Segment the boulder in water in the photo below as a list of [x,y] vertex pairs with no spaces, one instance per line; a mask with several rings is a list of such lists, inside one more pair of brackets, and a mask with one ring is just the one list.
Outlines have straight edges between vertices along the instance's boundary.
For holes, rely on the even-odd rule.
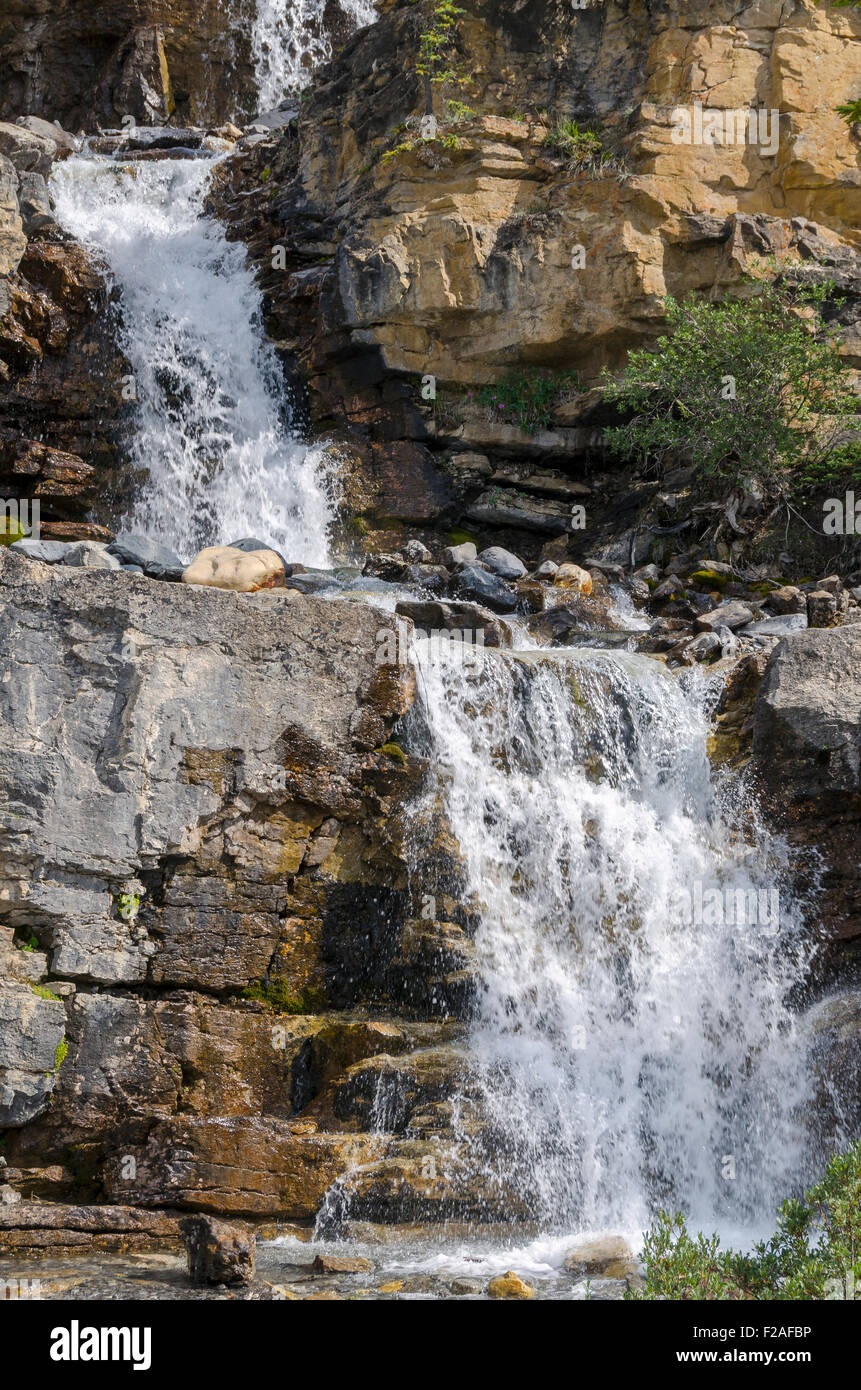
[[580,1274],[600,1274],[605,1272],[608,1267],[620,1262],[627,1264],[634,1264],[632,1252],[626,1240],[620,1236],[606,1236],[584,1241],[572,1248],[565,1257],[564,1266],[569,1273]]
[[285,579],[284,563],[277,553],[269,549],[246,552],[230,546],[213,546],[202,549],[181,575],[184,584],[211,586],[238,592],[253,592],[274,587],[284,587]]
[[244,1222],[220,1220],[209,1216],[197,1215],[183,1220],[179,1224],[186,1243],[189,1276],[194,1284],[215,1285],[245,1285],[253,1281],[255,1264],[255,1234]]
[[465,566],[458,572],[453,581],[453,587],[457,594],[465,599],[482,604],[496,612],[503,613],[513,612],[517,606],[517,596],[500,577],[470,564]]
[[488,1296],[493,1299],[503,1299],[528,1300],[535,1297],[535,1290],[527,1284],[513,1271],[509,1271],[490,1280],[487,1290]]
[[593,582],[591,574],[586,570],[575,564],[566,562],[560,565],[553,578],[554,585],[568,589],[573,589],[587,596],[592,593]]
[[443,563],[450,567],[463,564],[470,564],[477,559],[477,548],[473,542],[464,542],[464,543],[448,547],[443,552]]
[[480,562],[485,565],[494,573],[507,580],[513,580],[523,578],[527,572],[526,567],[517,556],[502,547],[494,546],[484,550],[477,557]]

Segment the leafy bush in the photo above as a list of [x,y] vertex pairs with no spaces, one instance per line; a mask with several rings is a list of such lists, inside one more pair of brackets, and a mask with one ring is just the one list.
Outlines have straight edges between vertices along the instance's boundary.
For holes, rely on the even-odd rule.
[[[778,493],[786,490],[792,469],[807,468],[826,459],[852,421],[858,404],[851,390],[849,373],[820,314],[830,287],[823,285],[781,292],[766,282],[752,299],[714,303],[699,301],[691,294],[682,304],[669,297],[665,303],[669,334],[658,339],[656,349],[634,351],[620,380],[608,378],[607,400],[635,414],[631,422],[606,432],[613,449],[659,465],[671,458],[690,459],[706,473],[731,477],[757,475]],[[808,314],[808,322],[798,315],[799,307]]]
[[786,1200],[780,1209],[777,1232],[767,1241],[758,1243],[749,1255],[722,1249],[719,1236],[689,1235],[683,1215],[662,1211],[646,1236],[643,1253],[645,1287],[627,1296],[638,1300],[819,1300],[829,1298],[861,1298],[861,1140],[829,1161],[822,1179],[808,1191],[803,1200]]

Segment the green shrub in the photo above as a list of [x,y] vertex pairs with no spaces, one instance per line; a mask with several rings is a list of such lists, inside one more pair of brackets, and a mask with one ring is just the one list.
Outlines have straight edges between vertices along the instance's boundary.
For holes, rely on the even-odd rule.
[[645,1238],[643,1257],[645,1284],[642,1290],[630,1292],[627,1297],[639,1300],[818,1300],[830,1298],[861,1298],[861,1140],[829,1161],[822,1179],[809,1190],[803,1200],[786,1200],[780,1209],[777,1232],[767,1241],[758,1243],[750,1254],[722,1249],[719,1236],[689,1235],[683,1215],[661,1211]]
[[[755,296],[739,301],[707,302],[690,295],[682,304],[669,297],[665,302],[668,334],[659,338],[655,350],[643,349],[631,353],[624,373],[617,382],[607,376],[606,399],[634,415],[629,423],[607,431],[608,444],[618,452],[660,465],[673,458],[694,461],[704,473],[734,478],[757,475],[776,493],[787,492],[793,469],[798,475],[827,459],[851,422],[858,404],[851,390],[850,377],[833,335],[826,329],[820,311],[831,287],[824,285],[795,290],[763,282]],[[795,310],[805,306],[811,316],[806,322]]]

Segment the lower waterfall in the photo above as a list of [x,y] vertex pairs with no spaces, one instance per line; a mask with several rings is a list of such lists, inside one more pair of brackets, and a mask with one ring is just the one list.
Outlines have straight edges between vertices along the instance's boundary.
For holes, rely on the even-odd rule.
[[[805,1053],[787,997],[808,966],[801,905],[791,895],[783,847],[764,830],[742,780],[715,780],[706,755],[711,687],[705,677],[676,678],[647,656],[592,650],[471,653],[473,661],[428,656],[426,644],[417,644],[423,749],[433,765],[427,801],[440,799],[463,858],[468,900],[479,909],[476,948],[480,986],[470,1033],[487,1124],[496,1138],[487,1176],[545,1230],[643,1229],[658,1206],[680,1209],[703,1227],[750,1231],[797,1184],[809,1142],[801,1113],[810,1089]],[[424,848],[417,832],[416,864]]]

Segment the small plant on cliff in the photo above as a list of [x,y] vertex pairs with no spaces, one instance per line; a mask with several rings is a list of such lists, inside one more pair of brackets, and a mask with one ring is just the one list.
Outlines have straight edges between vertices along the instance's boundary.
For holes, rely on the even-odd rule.
[[478,394],[478,400],[492,418],[502,423],[513,425],[530,434],[548,427],[551,422],[553,409],[564,393],[575,385],[570,373],[562,376],[535,368],[511,371],[498,384],[482,387]]
[[600,133],[591,127],[581,126],[576,120],[569,118],[561,118],[545,138],[544,143],[578,167],[593,167],[600,163],[605,153]]
[[[851,126],[861,124],[861,97],[839,105],[834,110]],[[835,8],[852,8],[861,9],[861,0],[825,0],[829,6]]]
[[645,1288],[627,1296],[634,1300],[784,1300],[861,1299],[861,1140],[829,1161],[822,1179],[808,1191],[803,1200],[786,1200],[780,1209],[777,1232],[767,1241],[758,1243],[749,1255],[722,1249],[719,1236],[689,1235],[683,1215],[662,1211],[646,1235],[643,1252]]
[[433,114],[433,87],[445,84],[455,84],[463,81],[463,74],[458,62],[456,43],[456,31],[457,19],[464,14],[465,10],[455,5],[452,0],[438,0],[432,10],[429,25],[419,33],[419,45],[416,72],[424,80],[425,104],[426,114]]
[[830,289],[826,284],[798,290],[764,283],[754,298],[716,303],[698,301],[692,294],[683,302],[665,300],[668,334],[659,338],[655,348],[632,351],[625,372],[617,382],[608,376],[606,398],[634,416],[627,424],[607,431],[608,442],[615,450],[661,466],[668,459],[690,459],[705,473],[730,478],[758,476],[778,495],[786,492],[793,474],[828,456],[852,422],[856,406],[847,369],[821,314]]

